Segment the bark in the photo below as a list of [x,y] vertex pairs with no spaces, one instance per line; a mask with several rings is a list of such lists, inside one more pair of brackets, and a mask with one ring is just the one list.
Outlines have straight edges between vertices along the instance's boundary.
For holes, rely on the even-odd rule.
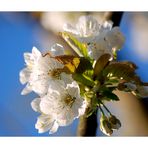
[[91,116],[87,117],[86,118],[87,112],[88,109],[89,111],[89,108],[87,108],[86,113],[85,115],[81,116],[79,120],[79,124],[77,134],[77,136],[94,136],[96,135],[97,125],[97,114],[95,113],[94,112]]
[[[77,133],[77,136],[96,136],[97,124],[98,126],[97,121],[97,114],[96,112],[92,114],[92,115],[87,118],[86,115],[87,117],[87,112],[89,109],[89,107],[88,107],[85,114],[84,115],[80,117],[79,122]],[[114,24],[112,25],[115,26],[119,26],[122,18],[123,12],[107,12],[106,14],[105,12],[104,19],[105,20],[112,20]]]

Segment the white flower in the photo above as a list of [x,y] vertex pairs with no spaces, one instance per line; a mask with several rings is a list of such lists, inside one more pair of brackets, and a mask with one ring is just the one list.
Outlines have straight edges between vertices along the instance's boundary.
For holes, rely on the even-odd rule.
[[43,133],[49,131],[50,131],[49,134],[52,134],[56,132],[59,126],[52,113],[50,115],[48,114],[49,115],[42,113],[41,109],[40,111],[40,106],[41,98],[38,98],[34,99],[31,103],[32,109],[37,112],[41,113],[41,115],[39,116],[35,125],[35,128],[39,130],[38,131],[39,133]]
[[86,37],[94,36],[98,35],[99,32],[98,32],[100,28],[100,26],[97,21],[98,20],[94,19],[92,16],[81,16],[78,21],[78,22],[75,27],[69,24],[64,24],[63,29],[68,32],[72,33],[73,35],[77,35],[77,38],[78,36],[81,40],[81,36],[83,40],[84,37],[88,38]]
[[54,117],[53,118],[53,114],[48,115],[41,112],[43,111],[40,110],[40,106],[41,98],[38,98],[34,99],[31,103],[32,109],[37,112],[41,113],[41,114],[37,119],[37,121],[35,125],[35,128],[38,129],[38,133],[43,133],[49,131],[50,131],[49,134],[55,133],[57,130],[59,126],[56,121]]
[[39,112],[42,113],[40,109],[40,106],[41,98],[37,98],[35,99],[31,102],[31,106],[32,108],[35,112]]
[[52,134],[56,132],[59,126],[58,124],[52,116],[43,114],[39,116],[37,120],[37,123],[35,124],[35,128],[39,130],[38,131],[39,133],[43,133],[49,131],[50,131],[49,134]]
[[96,60],[103,54],[106,53],[110,53],[113,57],[113,50],[116,50],[121,48],[125,40],[122,34],[119,29],[119,27],[114,27],[112,30],[112,25],[114,24],[110,21],[107,21],[103,23],[99,24],[96,19],[91,16],[83,16],[79,18],[78,22],[75,27],[69,24],[65,24],[63,27],[64,30],[72,34],[80,41],[88,44],[88,51],[90,56]]
[[[46,116],[46,121],[39,118],[37,122],[36,127],[39,131],[39,132],[43,131],[47,131],[47,128],[52,134],[53,132],[52,130],[51,132],[52,126],[50,125],[56,126],[58,129],[58,126],[65,126],[70,124],[74,121],[73,120],[77,118],[85,113],[86,105],[85,101],[81,98],[80,93],[79,87],[77,83],[75,81],[70,84],[64,85],[66,84],[61,81],[57,82],[59,83],[52,82],[52,83],[49,88],[47,95],[43,96],[45,97],[34,99],[31,104],[33,109],[36,111],[40,112],[42,115]],[[49,120],[48,122],[48,118],[49,116]],[[44,126],[39,126],[42,125]]]
[[[65,78],[67,82],[69,77],[70,81],[72,79],[70,75],[66,75],[68,74],[62,72],[61,69],[65,66],[62,64],[57,60],[51,57],[47,54],[46,56],[42,56],[42,55],[38,50],[37,48],[33,47],[32,52],[33,53],[24,53],[24,57],[25,61],[27,67],[20,71],[20,82],[23,84],[27,83],[26,87],[23,89],[22,94],[24,95],[30,93],[32,90],[41,96],[42,96],[47,93],[48,88],[50,84],[50,81],[55,80],[53,81],[58,81],[63,79]],[[57,55],[59,53],[53,53]],[[58,46],[60,45],[57,45],[54,47]]]
[[40,110],[45,114],[55,114],[55,115],[60,126],[64,126],[70,124],[71,124],[74,119],[79,117],[80,115],[84,114],[85,110],[85,105],[83,100],[80,95],[80,92],[78,84],[75,81],[70,84],[67,84],[67,87],[63,82],[55,83],[53,81],[52,85],[50,85],[48,92],[48,94],[41,99],[40,106]]

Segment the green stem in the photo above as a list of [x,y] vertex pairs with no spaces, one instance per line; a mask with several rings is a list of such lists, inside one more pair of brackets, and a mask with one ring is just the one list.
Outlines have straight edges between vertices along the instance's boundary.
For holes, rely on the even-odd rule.
[[104,104],[100,99],[98,99],[103,106],[110,115],[112,115],[110,111]]
[[103,110],[104,109],[102,109],[100,104],[98,104],[100,110],[103,116],[105,116],[105,114]]

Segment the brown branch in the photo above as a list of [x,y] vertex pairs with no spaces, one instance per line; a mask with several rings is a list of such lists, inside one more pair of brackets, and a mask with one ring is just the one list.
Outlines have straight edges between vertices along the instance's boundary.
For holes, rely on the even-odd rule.
[[92,116],[86,117],[87,113],[88,109],[89,111],[89,106],[86,111],[86,114],[80,117],[79,124],[77,132],[77,136],[94,136],[96,135],[97,125],[97,117],[96,113],[97,114],[96,112],[91,115]]
[[[97,114],[96,112],[92,114],[92,115],[87,118],[86,115],[87,117],[87,112],[89,109],[89,107],[88,107],[85,114],[82,116],[80,118],[77,132],[77,136],[96,136],[97,124]],[[103,20],[112,20],[114,24],[114,26],[119,26],[120,24],[123,13],[124,12],[109,12],[105,14],[105,19]]]

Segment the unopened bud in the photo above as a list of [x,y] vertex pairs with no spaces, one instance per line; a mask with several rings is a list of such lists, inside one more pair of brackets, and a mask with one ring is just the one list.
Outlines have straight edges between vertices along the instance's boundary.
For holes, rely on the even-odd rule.
[[123,90],[127,87],[123,84],[125,83],[119,83],[118,86],[118,90],[122,91]]
[[107,117],[105,116],[101,116],[100,121],[100,130],[105,134],[109,136],[113,133],[112,127]]
[[111,125],[112,129],[119,129],[121,127],[121,123],[119,119],[118,119],[113,115],[111,115],[108,120],[109,120],[109,121]]
[[90,88],[86,86],[85,87],[85,91],[88,91],[86,92],[90,91]]
[[135,84],[131,83],[124,83],[124,84],[129,90],[134,91],[138,88],[137,87]]
[[137,90],[139,94],[139,96],[143,98],[148,97],[148,86],[137,86]]

